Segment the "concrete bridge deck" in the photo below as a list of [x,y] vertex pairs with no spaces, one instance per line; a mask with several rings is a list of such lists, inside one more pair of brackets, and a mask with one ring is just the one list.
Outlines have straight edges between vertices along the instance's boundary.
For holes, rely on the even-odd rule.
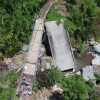
[[61,20],[61,22],[58,26],[56,23],[56,21],[54,21],[46,22],[45,24],[47,32],[47,35],[49,40],[51,51],[54,61],[55,65],[63,71],[64,71],[75,68],[74,64],[73,55],[71,51],[72,51],[71,48],[70,42],[66,29],[65,31],[63,24],[64,26],[64,20]]

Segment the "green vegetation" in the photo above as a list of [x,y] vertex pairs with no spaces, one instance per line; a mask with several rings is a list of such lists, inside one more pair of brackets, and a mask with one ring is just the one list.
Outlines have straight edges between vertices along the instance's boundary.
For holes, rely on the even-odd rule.
[[64,89],[63,95],[65,99],[66,100],[86,100],[86,99],[85,95],[90,92],[90,86],[88,84],[87,85],[85,81],[81,76],[77,75],[74,75],[70,77],[65,79],[66,80],[62,81],[62,85],[63,91]]
[[11,56],[18,52],[20,49],[21,44],[24,43],[28,43],[31,32],[32,31],[33,21],[33,19],[34,21],[36,10],[38,14],[40,10],[46,0],[0,0],[0,57],[5,56]]
[[[83,42],[88,40],[90,38],[95,37],[96,42],[97,41],[100,41],[100,24],[99,26],[100,18],[100,10],[99,3],[100,5],[100,0],[65,0],[67,1],[66,6],[68,13],[67,17],[65,19],[65,23],[64,27],[69,31],[72,43],[73,46],[77,47],[79,52],[85,51],[84,50]],[[50,10],[48,14],[47,13],[46,21],[48,21],[57,20],[57,24],[61,23],[60,22],[59,20],[63,18],[62,15],[57,12],[55,8],[56,8],[57,3],[53,5]]]
[[95,73],[96,81],[97,84],[100,84],[100,74]]
[[13,100],[14,100],[15,93],[16,89],[16,86],[14,84],[15,81],[17,81],[17,77],[16,76],[13,72],[13,70],[12,70],[8,72],[7,72],[0,76],[0,100],[8,100],[10,97],[11,95],[12,99]]
[[52,69],[46,73],[46,75],[48,79],[49,84],[52,86],[56,84],[57,83],[61,83],[63,76],[62,72],[57,68],[59,67],[56,67]]
[[95,0],[98,6],[100,7],[100,0]]
[[[55,85],[53,84],[60,83],[62,81],[63,75],[61,71],[56,67],[54,68],[53,68],[50,70],[46,70],[42,72],[39,70],[37,73],[37,83],[36,81],[37,85],[37,88],[40,89],[44,87],[49,88],[49,87]],[[38,85],[38,83],[39,83],[39,84]]]
[[55,8],[57,4],[56,2],[55,5],[54,3],[46,17],[46,20],[44,21],[52,21],[57,20],[57,21],[59,25],[59,20],[63,18],[61,14],[57,13],[57,10],[56,12]]
[[50,70],[46,70],[42,72],[39,70],[37,73],[36,89],[35,91],[39,90],[37,89],[42,89],[43,87],[50,88],[50,87],[56,85],[54,84],[59,83],[61,84],[61,88],[63,89],[63,94],[64,100],[86,100],[86,94],[90,93],[95,90],[93,82],[90,81],[86,82],[82,77],[82,76],[74,74],[74,75],[67,78],[65,77],[63,72],[62,72],[56,67],[54,68],[53,68]]
[[78,36],[78,39],[77,39],[79,43],[78,51],[81,52],[85,51],[84,50],[84,47],[82,42],[81,37]]
[[[75,41],[74,46],[76,46],[81,53],[84,49],[83,48],[83,43],[81,42],[85,41],[94,36],[96,40],[99,40],[99,37],[98,39],[100,32],[96,30],[98,29],[96,28],[100,29],[98,27],[99,21],[97,20],[100,20],[99,15],[100,11],[98,10],[99,8],[97,6],[95,1],[93,0],[66,0],[67,2],[66,6],[69,13],[69,15],[68,15],[66,20],[65,27],[69,32],[71,37],[74,39],[75,39],[76,43]],[[77,44],[79,45],[76,45]]]
[[100,95],[96,95],[98,96],[95,96],[87,100],[100,100]]

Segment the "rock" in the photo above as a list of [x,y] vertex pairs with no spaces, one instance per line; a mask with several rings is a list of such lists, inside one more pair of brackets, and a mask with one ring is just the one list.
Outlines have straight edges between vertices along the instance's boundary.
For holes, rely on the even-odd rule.
[[100,43],[96,42],[94,43],[97,45]]
[[42,73],[45,69],[43,68],[41,68]]
[[90,98],[96,96],[100,94],[100,90],[96,90],[92,92],[89,96]]
[[25,44],[21,46],[21,49],[25,52],[27,52],[29,48],[30,47],[26,44]]
[[94,37],[92,38],[90,38],[89,41],[94,41]]
[[72,51],[75,51],[76,49],[72,47]]
[[75,50],[76,51],[73,51],[75,58],[80,59],[81,58],[81,54],[79,53]]
[[46,68],[47,69],[51,69],[50,63],[47,63]]
[[8,59],[6,58],[3,60],[7,63],[5,64],[9,64],[13,62],[12,61],[9,57]]
[[100,75],[100,65],[94,65],[93,68],[94,73],[98,73],[96,74]]
[[91,63],[93,64],[91,65],[100,65],[100,57],[97,57],[93,59]]
[[94,45],[94,47],[93,47],[96,52],[99,53],[100,53],[100,44],[96,44],[98,45]]
[[93,46],[95,43],[95,41],[90,41],[90,45]]
[[58,86],[55,84],[52,89],[52,92],[57,92],[62,93],[64,91],[59,87],[61,86]]
[[93,67],[91,66],[87,66],[82,69],[82,74],[83,78],[87,81],[90,79],[95,79],[93,72]]
[[42,58],[41,56],[41,68],[45,68],[46,70],[47,64],[47,63],[51,63],[52,59],[52,58],[47,56],[43,56]]
[[41,45],[40,52],[40,56],[42,56],[46,55],[46,50],[44,45],[42,43]]
[[57,91],[58,89],[57,85],[56,84],[53,88],[53,92]]
[[81,72],[79,71],[75,73],[78,75],[81,75]]

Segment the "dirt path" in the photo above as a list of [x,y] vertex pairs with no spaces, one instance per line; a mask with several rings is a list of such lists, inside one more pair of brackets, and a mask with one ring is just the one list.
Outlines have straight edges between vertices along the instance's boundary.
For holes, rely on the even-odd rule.
[[58,0],[49,0],[45,5],[40,16],[40,19],[44,19],[46,16],[46,15],[48,12],[52,4]]

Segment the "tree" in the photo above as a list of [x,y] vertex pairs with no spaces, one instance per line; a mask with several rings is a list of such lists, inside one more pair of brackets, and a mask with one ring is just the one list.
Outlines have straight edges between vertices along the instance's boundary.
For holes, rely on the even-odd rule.
[[68,78],[63,80],[61,84],[62,84],[62,88],[64,91],[63,90],[63,95],[65,100],[86,100],[85,96],[88,92],[88,86],[85,82],[85,81],[81,76],[77,75],[74,75]]
[[57,68],[59,67],[56,67],[52,69],[46,73],[46,75],[48,79],[51,86],[55,85],[56,83],[60,83],[62,81],[63,75],[60,69]]
[[46,70],[42,72],[39,70],[38,71],[36,75],[37,76],[37,80],[39,84],[38,88],[40,89],[44,87],[49,88],[51,86],[55,85],[56,83],[60,83],[62,80],[64,76],[63,75],[61,71],[56,67],[53,68],[49,70]]
[[95,0],[98,6],[100,7],[100,0]]
[[[3,55],[9,57],[7,56],[12,56],[20,50],[20,48],[21,44],[26,43],[30,42],[29,41],[30,36],[33,26],[33,22],[35,14],[36,13],[38,13],[40,10],[40,9],[46,0],[0,0],[0,23],[1,21],[0,26],[0,57],[3,57]],[[36,8],[37,8],[37,10],[38,12],[36,12]]]

